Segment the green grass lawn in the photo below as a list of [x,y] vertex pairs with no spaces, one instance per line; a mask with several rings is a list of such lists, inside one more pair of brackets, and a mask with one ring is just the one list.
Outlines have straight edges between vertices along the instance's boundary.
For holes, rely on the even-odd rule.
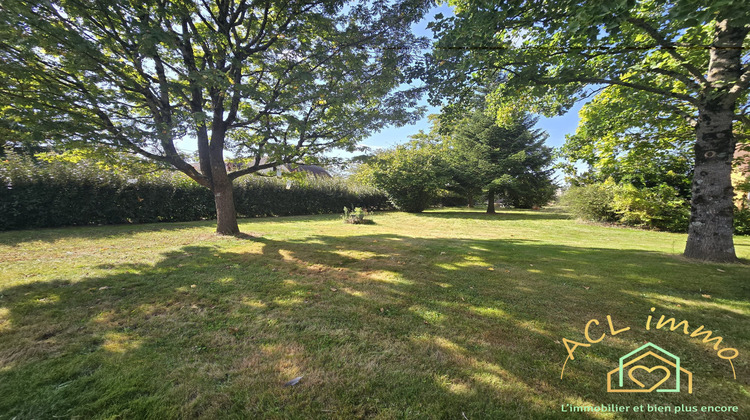
[[[583,224],[551,211],[503,211],[495,215],[455,210],[412,215],[400,213],[374,215],[372,225],[346,225],[335,215],[242,220],[240,226],[247,237],[215,237],[213,222],[52,229],[0,233],[0,419],[80,418],[400,418],[571,418],[562,405],[739,406],[739,414],[692,414],[692,418],[750,418],[750,266],[695,263],[680,258],[686,236]],[[682,366],[693,373],[693,393],[606,393],[606,376],[622,356],[649,341],[680,357]],[[722,347],[737,348],[735,381],[729,361],[720,359],[711,345],[677,331],[643,328],[648,314],[689,321],[691,330],[700,325],[723,337]],[[567,355],[562,338],[584,342],[584,327],[591,318],[602,322],[590,330],[593,340],[606,331],[606,339],[589,347],[579,347],[559,378]],[[653,418],[653,414],[584,413],[573,418]],[[737,237],[737,254],[748,264],[750,238]],[[631,326],[631,330],[611,337],[605,316],[611,315],[616,328]],[[658,373],[641,372],[643,382],[658,380]],[[285,382],[303,375],[298,385],[284,387]]]

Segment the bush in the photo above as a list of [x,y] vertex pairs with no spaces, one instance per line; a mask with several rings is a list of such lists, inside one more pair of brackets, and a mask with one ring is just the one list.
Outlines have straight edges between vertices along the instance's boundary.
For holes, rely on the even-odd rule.
[[354,224],[370,224],[371,220],[366,220],[367,212],[360,207],[357,207],[350,211],[347,207],[344,207],[344,214],[343,219],[345,223]]
[[238,214],[243,217],[281,216],[319,214],[331,214],[340,212],[343,207],[355,208],[360,207],[372,211],[393,209],[386,195],[375,188],[359,185],[336,179],[314,179],[290,180],[268,177],[247,176],[236,182],[234,190],[234,198]]
[[663,184],[650,188],[643,188],[639,189],[630,184],[619,185],[615,190],[613,206],[619,217],[619,222],[625,225],[643,227],[674,232],[686,232],[688,227],[690,212],[689,202],[685,198],[678,197],[677,192],[673,187]]
[[737,235],[750,235],[750,208],[745,208],[741,209],[735,208],[734,215],[734,233]]
[[614,183],[609,182],[607,183],[598,183],[580,186],[572,186],[565,192],[561,198],[561,204],[565,205],[574,216],[586,220],[601,222],[616,222],[619,218],[613,206],[615,187]]
[[[145,178],[103,170],[91,161],[38,163],[11,153],[0,165],[0,230],[78,225],[190,221],[216,218],[213,193],[180,173],[165,172]],[[337,213],[344,206],[381,210],[391,209],[387,197],[375,188],[355,185],[338,180],[313,180],[289,181],[280,179],[246,176],[235,183],[234,194],[238,217],[250,217]]]
[[629,226],[634,226],[676,232],[686,232],[689,220],[689,202],[685,199],[678,196],[678,192],[671,186],[663,184],[650,188],[637,188],[630,184],[617,184],[610,180],[603,183],[597,183],[580,186],[571,186],[561,199],[562,204],[568,206],[571,213],[582,219],[600,222],[618,223]]
[[427,142],[413,141],[407,144],[398,146],[394,149],[382,152],[375,156],[374,160],[361,168],[360,177],[366,176],[370,178],[373,185],[386,192],[391,202],[399,209],[407,212],[418,213],[426,209],[437,195],[441,188],[445,186],[447,180],[441,159],[437,151],[437,146]]

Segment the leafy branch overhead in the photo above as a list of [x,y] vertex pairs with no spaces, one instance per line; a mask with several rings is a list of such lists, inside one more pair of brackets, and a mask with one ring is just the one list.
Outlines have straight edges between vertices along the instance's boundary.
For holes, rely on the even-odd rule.
[[[516,110],[520,102],[530,110],[551,116],[564,112],[578,100],[596,92],[606,85],[614,85],[648,93],[665,108],[683,114],[685,105],[692,106],[693,117],[700,101],[720,92],[730,94],[729,100],[747,101],[747,90],[750,83],[750,69],[746,62],[733,80],[709,81],[707,73],[710,52],[717,47],[728,53],[743,51],[743,29],[731,39],[716,40],[718,18],[731,17],[729,25],[740,28],[750,23],[746,13],[739,13],[743,2],[649,1],[582,2],[563,1],[538,3],[519,0],[504,2],[490,2],[491,7],[480,7],[474,0],[455,1],[457,16],[443,17],[430,26],[441,37],[433,53],[428,56],[430,79],[434,87],[432,101],[438,104],[443,95],[472,94],[469,85],[485,85],[487,81],[501,82],[493,98],[495,106]],[[747,109],[743,109],[736,117],[743,120]],[[461,91],[451,87],[457,85],[467,87]]]
[[[413,52],[422,42],[409,33],[407,22],[421,14],[420,8],[407,3],[345,6],[343,1],[270,1],[188,2],[62,1],[41,3],[10,0],[3,3],[0,15],[4,42],[0,43],[2,94],[12,104],[3,110],[3,116],[17,121],[16,131],[30,131],[70,145],[96,142],[127,149],[157,160],[168,162],[206,186],[210,183],[209,152],[225,149],[254,158],[254,169],[294,160],[334,147],[349,147],[372,130],[388,123],[402,124],[414,120],[415,89],[394,90],[403,80]],[[177,150],[176,140],[195,137],[202,158],[200,171],[190,167]],[[259,162],[264,155],[271,157],[268,163]],[[232,178],[252,171],[247,168]]]

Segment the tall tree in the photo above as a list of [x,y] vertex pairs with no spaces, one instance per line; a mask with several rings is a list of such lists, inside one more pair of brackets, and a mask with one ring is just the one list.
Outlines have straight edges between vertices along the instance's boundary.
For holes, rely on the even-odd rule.
[[[171,165],[214,192],[218,234],[238,233],[231,182],[240,176],[297,160],[336,147],[350,147],[370,132],[390,123],[401,124],[414,120],[417,89],[398,89],[408,78],[405,73],[422,41],[411,34],[409,25],[423,14],[427,2],[415,0],[347,4],[344,0],[224,0],[202,1],[55,0],[45,1],[5,0],[0,7],[0,97],[4,104],[0,111],[9,128],[42,141],[77,147],[95,144],[126,150]],[[195,142],[200,163],[194,168],[178,150],[180,140]],[[225,162],[225,151],[248,158],[248,165],[229,174]]]
[[505,1],[455,0],[456,16],[441,19],[432,26],[440,39],[430,59],[431,69],[427,78],[435,87],[433,101],[444,95],[459,97],[472,92],[477,84],[500,83],[492,98],[501,121],[513,109],[523,108],[548,115],[560,114],[604,84],[650,94],[649,100],[695,121],[693,146],[694,172],[689,233],[684,255],[690,258],[727,262],[736,261],[732,235],[732,207],[731,165],[735,148],[734,123],[750,124],[747,92],[750,85],[750,65],[746,44],[750,30],[750,18],[743,0],[620,0],[603,2],[562,0],[550,1],[511,0]]
[[544,205],[549,202],[554,194],[555,187],[550,177],[552,157],[551,149],[543,144],[548,135],[540,130],[533,128],[538,119],[525,115],[518,116],[511,122],[502,127],[496,125],[496,119],[488,115],[482,110],[478,110],[460,123],[448,139],[448,155],[455,172],[464,176],[452,177],[468,191],[484,190],[487,194],[487,213],[495,213],[495,198],[498,197],[508,204],[516,207],[527,208]]

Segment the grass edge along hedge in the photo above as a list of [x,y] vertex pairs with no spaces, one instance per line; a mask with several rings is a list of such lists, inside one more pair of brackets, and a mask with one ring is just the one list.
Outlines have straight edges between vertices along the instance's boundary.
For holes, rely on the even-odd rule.
[[[216,218],[214,199],[212,193],[180,173],[164,172],[147,176],[135,176],[102,168],[94,162],[34,162],[21,156],[9,156],[0,163],[0,230],[87,225],[192,221]],[[234,197],[238,217],[282,216],[341,213],[344,207],[362,207],[371,211],[392,209],[385,194],[375,188],[358,185],[339,179],[316,179],[294,180],[248,175],[234,182]]]

